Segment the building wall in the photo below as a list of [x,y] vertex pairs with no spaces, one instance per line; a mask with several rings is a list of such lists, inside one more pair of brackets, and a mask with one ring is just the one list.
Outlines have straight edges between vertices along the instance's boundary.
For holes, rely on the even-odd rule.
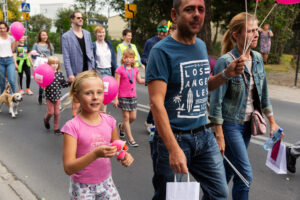
[[128,27],[128,23],[122,19],[119,15],[115,15],[117,16],[113,16],[109,18],[108,19],[108,33],[111,38],[115,40],[119,40],[122,39],[122,31],[126,28]]

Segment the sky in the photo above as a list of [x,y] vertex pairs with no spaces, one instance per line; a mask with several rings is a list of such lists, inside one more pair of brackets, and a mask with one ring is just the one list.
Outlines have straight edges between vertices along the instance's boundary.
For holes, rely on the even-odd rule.
[[[63,3],[70,4],[70,5],[74,4],[74,0],[42,0],[44,1],[38,0],[26,0],[26,3],[30,3],[31,12],[30,15],[33,15],[38,14],[39,10],[39,4],[43,4],[56,3]],[[107,7],[100,11],[100,15],[101,14],[107,17],[108,15]],[[113,16],[119,14],[111,10],[110,12],[110,16]]]

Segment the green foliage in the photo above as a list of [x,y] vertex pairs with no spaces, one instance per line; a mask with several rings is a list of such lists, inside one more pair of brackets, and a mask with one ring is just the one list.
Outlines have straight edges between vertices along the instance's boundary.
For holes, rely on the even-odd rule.
[[62,8],[64,9],[59,9],[56,14],[57,21],[56,19],[55,24],[55,25],[57,29],[56,32],[58,33],[62,32],[63,33],[67,31],[71,28],[70,14],[74,11],[72,8]]
[[[285,5],[279,4],[274,10],[273,12],[265,23],[269,23],[271,26],[273,34],[274,32],[274,37],[272,38],[271,55],[268,62],[275,63],[280,63],[280,59],[286,45],[287,41],[293,37],[293,34],[292,27],[296,18],[299,13],[299,7],[296,5]],[[266,13],[267,10],[268,12],[273,5],[274,5],[274,1],[270,0],[265,0],[258,12],[261,13],[258,17],[261,22],[264,17],[265,17]]]
[[[21,21],[22,13],[20,8],[21,6],[21,2],[24,2],[20,0],[7,0],[8,17],[9,22],[11,23],[15,21]],[[3,4],[1,0],[0,5],[0,20],[3,20],[3,12],[2,8]]]
[[47,30],[45,31],[49,32],[52,24],[52,20],[51,19],[46,17],[42,14],[38,14],[33,16],[28,20],[28,30],[34,32],[38,32],[43,29],[43,30]]
[[[132,42],[137,45],[140,52],[143,47],[146,40],[153,36],[157,34],[156,28],[158,23],[164,19],[171,20],[170,16],[172,5],[173,0],[155,0],[139,1],[135,0],[133,3],[137,4],[137,14],[133,20],[131,20],[131,27],[133,34],[133,38]],[[124,17],[124,10],[125,12],[124,4],[124,0],[111,0],[110,5],[117,11],[122,11],[122,17]],[[129,21],[128,19],[125,20]]]

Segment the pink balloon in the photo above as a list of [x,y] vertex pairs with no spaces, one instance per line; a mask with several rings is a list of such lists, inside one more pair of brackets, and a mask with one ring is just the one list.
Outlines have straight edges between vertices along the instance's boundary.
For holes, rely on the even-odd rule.
[[19,41],[23,36],[25,32],[25,29],[23,24],[19,22],[13,22],[10,27],[10,31],[12,35],[15,39],[15,40]]
[[103,104],[107,105],[108,104],[116,97],[118,90],[118,84],[116,80],[111,76],[106,76],[102,78],[104,86],[104,97]]
[[36,83],[42,87],[46,87],[52,83],[55,77],[55,73],[52,67],[46,63],[38,66],[36,68],[33,72],[33,76]]
[[277,0],[278,3],[285,4],[295,4],[300,3],[300,0]]

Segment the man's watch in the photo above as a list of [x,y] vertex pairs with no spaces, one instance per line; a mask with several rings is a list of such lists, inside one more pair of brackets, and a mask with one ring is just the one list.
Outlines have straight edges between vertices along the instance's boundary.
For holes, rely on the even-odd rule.
[[221,73],[223,79],[227,81],[231,79],[232,78],[227,77],[225,74],[225,68]]

